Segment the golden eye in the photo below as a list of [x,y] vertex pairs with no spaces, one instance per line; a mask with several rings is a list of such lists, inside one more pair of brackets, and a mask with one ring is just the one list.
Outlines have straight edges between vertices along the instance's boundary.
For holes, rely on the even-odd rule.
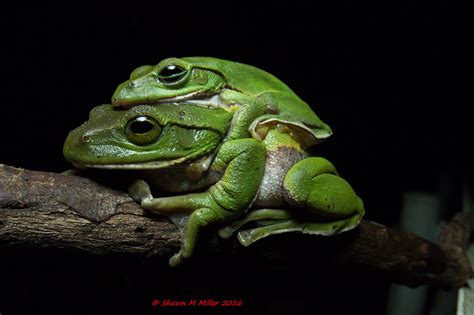
[[161,128],[157,121],[153,118],[148,116],[138,116],[133,118],[128,121],[126,126],[125,131],[127,138],[133,143],[139,145],[145,145],[150,144],[156,141],[159,137],[161,133]]

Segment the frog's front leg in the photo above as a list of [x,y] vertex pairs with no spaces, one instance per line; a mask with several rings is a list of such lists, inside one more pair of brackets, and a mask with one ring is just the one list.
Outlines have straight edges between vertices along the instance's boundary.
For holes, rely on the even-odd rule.
[[227,137],[228,140],[242,139],[250,136],[248,129],[251,123],[258,117],[262,115],[266,112],[266,107],[264,103],[258,101],[253,97],[231,89],[224,89],[220,95],[221,101],[235,111]]
[[129,191],[131,196],[142,205],[145,209],[165,215],[180,212],[192,212],[188,220],[184,233],[184,240],[180,252],[170,259],[170,266],[178,266],[183,259],[191,256],[201,229],[209,224],[228,221],[234,219],[243,213],[251,204],[258,190],[264,170],[265,158],[265,148],[261,143],[253,139],[240,139],[223,143],[211,167],[220,168],[226,168],[222,178],[206,192],[159,198],[153,198],[148,187],[145,182],[139,181],[130,187]]

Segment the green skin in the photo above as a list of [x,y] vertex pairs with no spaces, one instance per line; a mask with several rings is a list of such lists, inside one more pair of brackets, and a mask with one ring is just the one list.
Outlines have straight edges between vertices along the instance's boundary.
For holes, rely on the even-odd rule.
[[[364,213],[363,203],[346,181],[339,176],[331,162],[319,157],[309,157],[304,148],[320,142],[331,135],[331,129],[319,119],[310,108],[277,78],[257,68],[233,62],[204,57],[165,59],[156,66],[143,66],[132,72],[130,79],[119,86],[112,98],[112,105],[102,105],[93,109],[87,122],[69,133],[64,146],[64,156],[78,168],[133,169],[148,181],[137,180],[129,188],[130,195],[145,209],[172,217],[185,215],[182,249],[170,259],[170,266],[177,266],[186,258],[191,256],[201,229],[211,224],[228,224],[219,230],[219,236],[227,238],[236,233],[240,242],[246,246],[268,235],[293,231],[323,235],[331,235],[352,229],[359,223]],[[157,198],[152,196],[149,184],[154,188],[174,192],[173,196]],[[256,226],[245,229],[252,221]]]

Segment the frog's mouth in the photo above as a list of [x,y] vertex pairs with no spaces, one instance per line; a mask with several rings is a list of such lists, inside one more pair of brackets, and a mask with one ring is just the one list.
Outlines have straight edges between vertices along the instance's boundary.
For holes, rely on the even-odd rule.
[[[130,170],[149,170],[169,168],[181,165],[187,160],[187,157],[177,158],[179,159],[170,160],[166,160],[145,162],[141,163],[105,164],[92,164],[82,163],[74,161],[70,161],[74,167],[81,169],[91,168],[102,169]],[[186,166],[182,166],[183,168]]]
[[144,171],[149,170],[167,169],[168,170],[184,171],[188,177],[194,180],[199,180],[202,176],[209,168],[217,152],[217,150],[209,154],[196,160],[186,163],[189,158],[185,157],[172,160],[154,161],[141,163],[119,164],[106,164],[102,165],[94,164],[80,164],[73,161],[70,161],[75,167],[81,169],[90,168],[101,169],[124,170],[136,171],[140,170]]
[[206,108],[214,109],[221,108],[229,112],[233,110],[231,107],[223,102],[219,94],[208,95],[201,92],[194,92],[189,94],[158,100],[153,100],[145,99],[137,101],[138,100],[116,99],[112,99],[112,105],[116,107],[126,108],[130,108],[134,106],[143,105],[177,104],[178,105],[184,103],[198,106]]

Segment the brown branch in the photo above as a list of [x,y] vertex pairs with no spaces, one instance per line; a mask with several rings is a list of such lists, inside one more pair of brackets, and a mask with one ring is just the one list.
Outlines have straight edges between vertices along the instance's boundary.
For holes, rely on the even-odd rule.
[[[65,248],[100,254],[118,253],[127,255],[168,257],[180,248],[180,232],[165,219],[149,215],[124,193],[97,184],[91,180],[83,177],[25,170],[0,165],[0,244],[2,248],[10,247]],[[399,232],[366,220],[354,231],[328,238],[295,234],[277,235],[245,249],[234,242],[212,240],[212,252],[239,257],[268,260],[275,264],[285,263],[309,266],[319,263],[322,257],[331,257],[330,262],[347,265],[382,276],[392,281],[413,286],[423,284],[429,284],[445,287],[461,287],[472,274],[464,250],[471,235],[474,219],[460,214],[449,223],[441,234],[439,244],[428,241],[412,233]],[[317,248],[318,253],[326,253],[315,258],[307,251],[302,253],[297,248]]]
[[[400,232],[374,222],[362,221],[358,233],[340,255],[342,262],[349,262],[374,273],[385,276],[395,282],[412,286],[423,284],[429,284],[447,288],[463,286],[471,275],[470,264],[463,248],[456,245],[443,242],[433,243],[413,233]],[[454,231],[453,235],[460,233],[465,232]]]
[[148,256],[159,255],[169,255],[180,248],[180,234],[174,225],[163,219],[149,218],[141,207],[137,204],[125,193],[107,188],[83,177],[19,169],[2,165],[0,169],[0,247],[21,246],[48,248],[71,248],[99,254],[124,253]]

